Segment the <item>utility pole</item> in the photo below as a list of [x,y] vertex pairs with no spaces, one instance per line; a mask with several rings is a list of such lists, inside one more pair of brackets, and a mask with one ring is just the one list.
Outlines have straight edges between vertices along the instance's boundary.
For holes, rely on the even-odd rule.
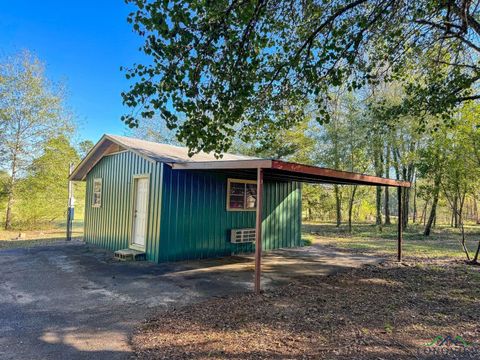
[[[74,200],[73,183],[70,179],[68,182],[68,199],[67,220],[67,228],[66,239],[67,241],[71,241],[72,235],[72,231],[74,215]],[[69,169],[69,176],[71,175],[74,169],[74,164],[70,162]]]

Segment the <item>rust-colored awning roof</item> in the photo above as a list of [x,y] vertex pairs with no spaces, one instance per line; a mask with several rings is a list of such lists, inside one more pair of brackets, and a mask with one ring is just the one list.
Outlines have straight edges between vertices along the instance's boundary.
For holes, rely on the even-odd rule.
[[256,176],[256,169],[260,168],[264,169],[265,179],[280,180],[290,180],[311,183],[320,183],[360,185],[379,186],[402,187],[411,187],[411,182],[390,179],[351,172],[337,170],[326,168],[282,161],[280,160],[250,159],[248,160],[200,161],[171,163],[172,169],[185,170],[206,170],[230,172],[236,174],[248,176]]

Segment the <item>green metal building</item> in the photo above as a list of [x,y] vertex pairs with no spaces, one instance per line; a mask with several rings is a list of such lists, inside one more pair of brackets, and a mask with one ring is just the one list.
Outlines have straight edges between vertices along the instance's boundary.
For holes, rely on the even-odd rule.
[[[212,154],[200,153],[190,158],[186,148],[156,143],[120,136],[104,135],[74,171],[69,179],[76,181],[86,181],[86,195],[84,241],[115,251],[129,248],[145,252],[147,260],[157,262],[216,257],[255,251],[257,192],[257,168],[261,165],[267,167],[273,161],[228,154],[217,160]],[[279,175],[273,170],[262,180],[261,225],[262,250],[299,246],[301,241],[301,182],[293,176]]]
[[226,154],[220,160],[210,154],[202,153],[189,157],[187,148],[173,146],[113,135],[104,135],[69,177],[71,181],[87,181],[84,237],[86,242],[116,251],[125,250],[135,250],[151,261],[157,262],[216,257],[255,251],[255,292],[259,294],[261,287],[261,262],[263,250],[300,246],[301,240],[301,182],[396,187],[398,208],[398,260],[402,259],[402,239],[403,189],[412,186],[409,182],[271,159],[263,159]]

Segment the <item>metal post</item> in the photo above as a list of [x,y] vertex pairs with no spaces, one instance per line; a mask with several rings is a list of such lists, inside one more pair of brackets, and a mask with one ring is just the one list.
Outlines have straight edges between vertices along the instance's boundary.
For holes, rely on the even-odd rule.
[[398,245],[397,249],[398,261],[402,261],[402,251],[403,229],[403,214],[402,193],[402,187],[398,187],[398,240]]
[[[67,226],[66,241],[70,241],[72,237],[72,231],[74,215],[74,199],[73,182],[69,180],[68,183],[68,199],[67,220]],[[70,162],[69,169],[69,176],[71,175],[74,169],[74,164]]]
[[258,167],[257,172],[257,188],[256,211],[256,221],[255,244],[255,293],[260,295],[261,285],[261,268],[262,246],[262,209],[263,187],[263,169]]

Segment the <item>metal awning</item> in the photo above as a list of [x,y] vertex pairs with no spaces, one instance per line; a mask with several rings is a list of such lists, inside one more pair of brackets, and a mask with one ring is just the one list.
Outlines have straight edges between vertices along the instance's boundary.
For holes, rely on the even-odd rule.
[[396,187],[398,191],[398,226],[397,249],[398,261],[402,260],[402,250],[403,232],[402,225],[403,207],[402,203],[403,189],[411,186],[411,182],[396,180],[351,172],[287,162],[279,160],[257,159],[237,160],[230,161],[226,160],[185,162],[177,162],[168,164],[175,170],[199,170],[218,171],[251,177],[257,179],[257,199],[255,243],[255,272],[254,287],[256,294],[260,293],[261,287],[262,227],[262,214],[263,184],[265,178],[279,181],[295,181],[311,183],[320,183]]
[[267,160],[262,159],[258,160],[211,161],[199,162],[187,162],[171,163],[172,169],[185,170],[204,170],[229,172],[255,177],[258,168],[263,169],[265,180],[275,180],[296,181],[310,183],[323,183],[353,185],[386,186],[393,187],[411,187],[410,182],[391,179],[351,172],[337,170],[321,167],[307,165],[276,160]]

